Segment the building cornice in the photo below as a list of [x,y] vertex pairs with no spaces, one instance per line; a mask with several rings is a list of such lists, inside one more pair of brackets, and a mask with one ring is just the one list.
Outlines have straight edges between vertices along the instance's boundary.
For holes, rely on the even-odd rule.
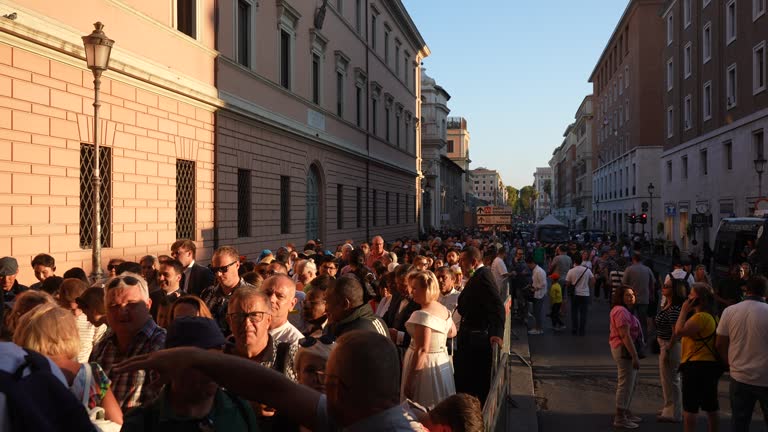
[[431,50],[430,50],[415,24],[408,13],[401,0],[383,0],[382,3],[384,7],[388,9],[393,18],[399,25],[405,37],[409,39],[411,43],[418,51],[419,56],[423,58],[427,57],[431,54]]

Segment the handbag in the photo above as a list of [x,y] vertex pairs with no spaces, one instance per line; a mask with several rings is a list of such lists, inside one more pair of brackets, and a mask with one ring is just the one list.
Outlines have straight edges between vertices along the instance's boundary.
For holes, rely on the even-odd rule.
[[97,406],[91,409],[88,408],[90,390],[93,379],[92,365],[89,363],[85,365],[85,382],[83,392],[82,403],[88,413],[91,423],[95,426],[97,430],[104,432],[120,432],[122,425],[106,419],[106,414],[104,408]]

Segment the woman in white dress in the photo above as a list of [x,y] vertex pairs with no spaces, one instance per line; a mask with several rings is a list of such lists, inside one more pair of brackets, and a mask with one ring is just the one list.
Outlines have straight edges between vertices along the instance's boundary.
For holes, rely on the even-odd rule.
[[405,325],[412,341],[404,357],[401,385],[401,400],[409,399],[429,409],[433,408],[436,404],[455,393],[455,387],[452,368],[446,347],[446,339],[456,335],[456,329],[450,313],[444,306],[437,301],[440,293],[438,281],[431,271],[420,271],[409,274],[408,281],[413,291],[413,300],[421,306],[421,310],[415,311]]

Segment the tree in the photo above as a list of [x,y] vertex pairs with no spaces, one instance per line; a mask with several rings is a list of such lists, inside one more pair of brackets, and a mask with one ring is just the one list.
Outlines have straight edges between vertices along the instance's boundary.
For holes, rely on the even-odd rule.
[[543,185],[542,189],[551,203],[552,200],[551,192],[552,188],[552,184],[551,179],[545,179]]
[[511,186],[506,186],[506,190],[508,195],[507,204],[509,206],[513,208],[514,209],[518,200],[518,197],[519,191],[515,188]]
[[519,190],[519,198],[517,203],[517,207],[520,214],[524,214],[533,215],[533,208],[535,200],[538,198],[538,193],[533,186],[525,186]]

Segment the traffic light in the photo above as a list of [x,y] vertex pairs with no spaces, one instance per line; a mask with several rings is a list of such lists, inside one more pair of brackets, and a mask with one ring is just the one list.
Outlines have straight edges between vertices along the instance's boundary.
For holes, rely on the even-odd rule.
[[644,225],[645,224],[647,223],[647,215],[648,214],[644,213],[640,216],[640,223]]
[[637,223],[637,217],[634,213],[629,216],[629,223],[634,225],[635,224]]

